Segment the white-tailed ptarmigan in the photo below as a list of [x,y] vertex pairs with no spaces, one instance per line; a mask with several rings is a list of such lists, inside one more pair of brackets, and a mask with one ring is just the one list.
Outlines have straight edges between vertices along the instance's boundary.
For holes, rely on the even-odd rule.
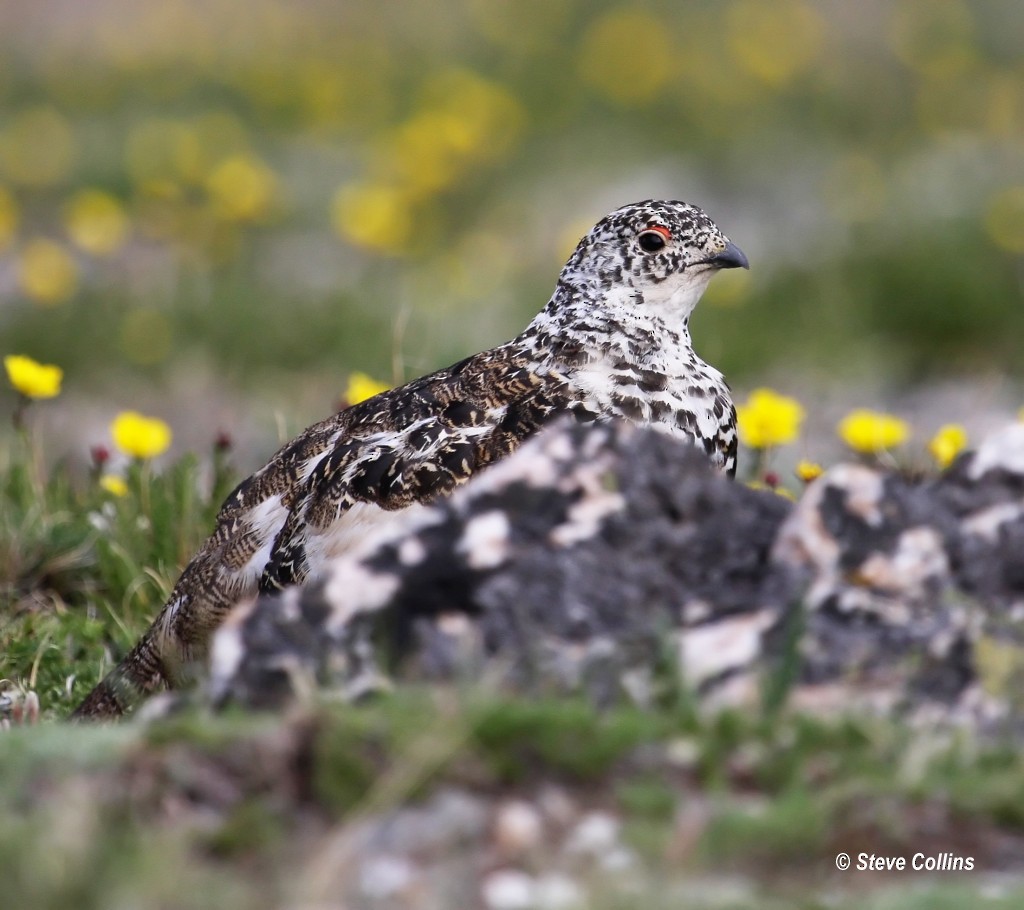
[[653,427],[697,445],[724,473],[735,473],[737,439],[734,408],[723,375],[694,354],[688,320],[712,276],[721,268],[749,267],[745,256],[698,207],[678,201],[646,201],[622,207],[601,220],[579,243],[562,270],[551,299],[521,335],[508,342],[350,407],[312,426],[275,454],[268,464],[240,484],[223,505],[214,530],[181,575],[162,611],[135,647],[77,708],[74,718],[118,717],[143,693],[179,682],[183,667],[205,654],[212,633],[235,604],[258,593],[308,581],[391,513],[443,497],[487,465],[507,455],[552,419],[569,412],[584,421],[619,418]]

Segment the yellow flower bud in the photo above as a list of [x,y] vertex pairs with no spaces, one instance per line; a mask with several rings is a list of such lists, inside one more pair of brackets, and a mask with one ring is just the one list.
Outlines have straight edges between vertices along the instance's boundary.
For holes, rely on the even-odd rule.
[[823,472],[823,467],[818,463],[803,459],[798,462],[795,469],[795,473],[798,478],[805,483],[809,483],[819,477]]
[[968,440],[966,430],[959,424],[947,424],[942,426],[928,444],[928,450],[937,463],[942,468],[946,468],[966,446]]
[[117,497],[123,497],[127,495],[128,491],[128,486],[124,479],[116,475],[104,475],[99,482],[102,489],[111,494]]

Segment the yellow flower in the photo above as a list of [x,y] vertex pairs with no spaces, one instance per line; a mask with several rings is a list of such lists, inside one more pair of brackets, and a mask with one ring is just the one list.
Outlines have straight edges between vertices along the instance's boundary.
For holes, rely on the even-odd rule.
[[108,475],[101,476],[99,483],[102,489],[111,494],[117,497],[123,497],[127,495],[128,491],[128,486],[124,479],[116,475]]
[[379,179],[387,178],[416,198],[428,196],[451,185],[477,163],[499,160],[518,140],[526,116],[519,101],[503,88],[467,70],[451,69],[443,71],[428,79],[424,88],[422,107],[402,123],[381,143],[375,161],[375,172]]
[[133,411],[119,413],[111,425],[112,436],[117,447],[127,455],[141,459],[148,459],[159,455],[166,451],[172,440],[171,428],[163,421],[157,418],[150,418]]
[[948,424],[942,426],[928,444],[928,450],[941,468],[947,467],[966,446],[968,441],[966,430],[959,424]]
[[823,467],[818,463],[803,459],[798,462],[795,469],[795,473],[798,478],[805,483],[809,483],[819,477],[823,472]]
[[11,384],[18,392],[28,398],[38,399],[55,397],[60,393],[63,372],[60,366],[41,364],[26,356],[18,355],[6,355],[4,359],[4,366]]
[[332,204],[332,219],[335,230],[342,238],[356,245],[381,252],[397,255],[406,249],[413,233],[412,207],[414,202],[408,193],[393,186],[374,183],[353,183],[341,187],[335,195]]
[[349,405],[353,405],[389,389],[389,385],[378,381],[363,372],[354,372],[350,376],[345,395],[345,399]]
[[678,66],[678,58],[671,34],[665,26],[664,18],[645,11],[629,8],[616,8],[605,13],[593,22],[582,37],[578,65],[581,80],[616,104],[626,107],[646,105],[656,99],[661,92],[671,85]]
[[825,22],[813,5],[802,0],[741,0],[729,6],[725,21],[728,46],[736,65],[773,88],[782,88],[803,74],[811,72],[824,51]]
[[1021,408],[1018,412],[1018,419],[1022,422],[1024,422],[1024,408]]
[[93,255],[102,256],[113,254],[122,247],[128,235],[129,225],[128,217],[121,202],[109,193],[94,189],[86,189],[75,194],[65,207],[65,226],[72,241],[80,248]]
[[261,161],[249,155],[232,155],[216,166],[205,182],[217,215],[228,220],[241,221],[259,221],[269,214],[277,193],[277,178],[273,171]]
[[18,265],[18,282],[23,292],[38,304],[51,305],[63,302],[74,294],[78,281],[78,268],[73,257],[60,244],[44,239],[35,239],[28,243],[22,251]]
[[798,435],[805,413],[801,405],[794,399],[780,395],[772,390],[762,388],[752,391],[746,403],[737,406],[737,419],[740,438],[746,446],[756,449],[763,449],[792,442]]
[[906,422],[894,416],[866,409],[856,409],[848,414],[838,425],[837,430],[840,437],[850,448],[862,453],[875,453],[898,446],[907,440],[911,430]]

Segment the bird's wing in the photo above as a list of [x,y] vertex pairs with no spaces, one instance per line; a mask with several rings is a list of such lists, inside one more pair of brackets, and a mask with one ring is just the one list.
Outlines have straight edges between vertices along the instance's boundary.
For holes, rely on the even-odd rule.
[[265,590],[300,582],[365,533],[368,526],[391,512],[435,499],[466,480],[477,469],[511,452],[555,413],[568,407],[569,395],[559,374],[538,374],[535,361],[523,347],[510,343],[364,401],[316,424],[278,451],[268,464],[240,484],[223,504],[213,532],[183,571],[163,609],[137,645],[77,708],[75,718],[117,717],[143,693],[180,680],[183,667],[205,654],[212,633],[234,605]]
[[723,454],[722,467],[728,477],[734,478],[736,474],[738,454],[738,443],[737,422],[735,408],[730,400],[728,404],[729,417],[723,421],[719,429],[716,442],[718,450]]
[[345,432],[336,436],[322,456],[307,464],[300,492],[277,536],[259,582],[261,592],[301,583],[333,557],[345,551],[392,512],[432,501],[464,482],[477,470],[509,453],[563,404],[552,390],[558,383],[543,382],[524,355],[510,348],[489,352],[370,400],[353,412]]

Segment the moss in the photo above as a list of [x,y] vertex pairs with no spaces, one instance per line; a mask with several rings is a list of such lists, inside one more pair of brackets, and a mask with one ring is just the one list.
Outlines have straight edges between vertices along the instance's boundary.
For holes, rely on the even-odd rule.
[[633,709],[622,709],[601,714],[592,706],[578,699],[551,699],[532,701],[512,701],[475,708],[472,729],[472,742],[497,777],[503,781],[525,780],[540,772],[556,773],[577,781],[590,780],[606,773],[640,743],[651,739],[666,726],[657,716]]
[[281,842],[285,831],[285,821],[263,801],[251,797],[233,808],[216,829],[204,838],[206,848],[215,856],[221,859],[228,859],[244,856],[258,850],[266,850]]
[[671,819],[678,801],[678,792],[660,776],[652,774],[646,774],[617,782],[614,788],[615,797],[619,806],[628,816],[661,822],[666,822]]
[[343,816],[364,801],[378,777],[386,770],[390,755],[385,738],[372,735],[357,736],[349,729],[340,729],[324,735],[318,739],[314,752],[312,791],[315,800],[336,815]]
[[1024,680],[1024,648],[1012,642],[985,636],[980,638],[974,643],[973,650],[974,663],[981,683],[987,693],[995,698],[1006,698],[1021,690],[1021,684]]
[[705,856],[717,863],[744,863],[770,867],[779,863],[806,863],[826,849],[830,810],[826,801],[806,791],[793,791],[774,801],[755,800],[738,803],[729,801],[711,822],[703,838],[702,847]]

